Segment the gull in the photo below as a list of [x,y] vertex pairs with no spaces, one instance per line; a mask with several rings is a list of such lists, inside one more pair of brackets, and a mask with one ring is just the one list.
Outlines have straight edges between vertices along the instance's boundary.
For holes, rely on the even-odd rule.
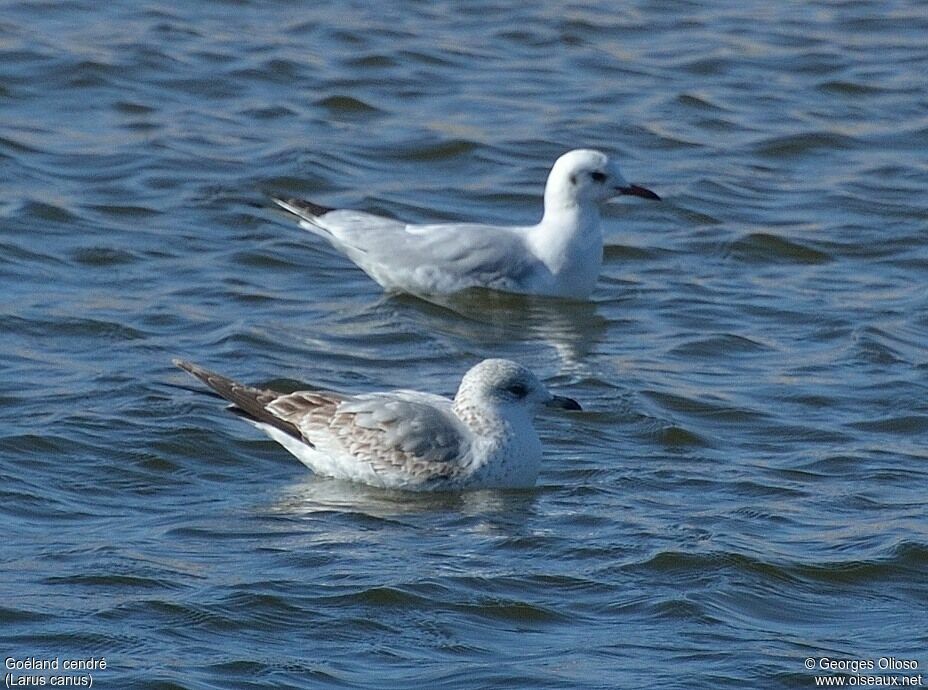
[[317,474],[385,488],[419,491],[448,491],[487,488],[530,488],[536,482],[543,449],[531,421],[541,405],[579,411],[581,406],[571,398],[552,395],[529,369],[506,359],[487,359],[471,368],[463,378],[454,399],[418,391],[406,390],[349,395],[323,390],[304,390],[288,394],[247,386],[183,360],[175,359],[174,364],[194,376],[231,403],[229,409],[266,433]]
[[623,194],[658,200],[656,193],[625,180],[616,164],[600,151],[579,148],[564,154],[554,163],[547,180],[544,195],[544,215],[539,223],[529,226],[499,226],[469,223],[456,223],[415,225],[361,211],[329,208],[302,199],[271,197],[275,203],[298,218],[301,227],[325,238],[388,292],[406,292],[420,296],[450,295],[471,288],[486,288],[505,292],[585,300],[593,292],[603,260],[603,238],[598,205]]

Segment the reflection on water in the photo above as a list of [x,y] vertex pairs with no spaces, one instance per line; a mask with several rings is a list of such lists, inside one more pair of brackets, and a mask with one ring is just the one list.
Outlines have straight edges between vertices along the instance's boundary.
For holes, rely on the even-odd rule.
[[440,492],[436,493],[425,493],[394,491],[326,478],[308,473],[297,481],[281,489],[279,498],[270,508],[271,512],[297,517],[322,512],[347,512],[385,520],[398,519],[410,515],[424,516],[427,520],[429,514],[442,514],[453,513],[492,520],[495,516],[508,521],[513,516],[530,512],[536,499],[535,490],[519,491],[482,490],[463,493]]
[[398,308],[417,330],[444,334],[467,340],[491,350],[501,343],[521,342],[554,349],[561,365],[556,369],[563,373],[581,375],[588,372],[588,355],[607,332],[608,320],[598,313],[595,303],[512,295],[479,289],[467,291],[453,296],[433,297],[429,301],[406,295],[389,296],[378,302],[373,311]]

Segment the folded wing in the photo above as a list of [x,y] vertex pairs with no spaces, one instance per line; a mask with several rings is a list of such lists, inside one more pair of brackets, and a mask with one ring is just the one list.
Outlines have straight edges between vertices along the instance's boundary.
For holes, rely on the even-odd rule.
[[268,405],[268,410],[294,425],[320,452],[324,452],[336,459],[340,457],[368,465],[376,474],[417,484],[435,481],[452,481],[465,472],[468,444],[462,426],[451,416],[449,400],[435,396],[403,392],[370,394],[347,398],[332,408],[320,409],[311,393],[298,392],[276,399]]
[[483,287],[511,291],[527,291],[529,278],[544,274],[544,268],[526,247],[524,229],[473,224],[453,224],[411,225],[386,217],[354,210],[330,210],[305,201],[275,199],[276,203],[300,218],[300,226],[324,237],[385,288],[398,288],[415,292],[452,292],[472,287]]

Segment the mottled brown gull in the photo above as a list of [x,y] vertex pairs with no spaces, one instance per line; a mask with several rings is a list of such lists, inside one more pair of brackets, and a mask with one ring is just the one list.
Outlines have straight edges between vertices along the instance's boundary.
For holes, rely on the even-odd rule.
[[247,386],[183,360],[174,360],[175,364],[206,384],[233,405],[229,408],[268,434],[317,474],[388,488],[423,491],[458,490],[485,488],[527,488],[535,485],[542,454],[541,444],[531,421],[540,406],[580,409],[579,403],[569,398],[552,395],[530,370],[512,361],[489,358],[470,369],[464,376],[454,399],[422,392],[407,390],[350,395],[321,390],[305,390],[287,394]]

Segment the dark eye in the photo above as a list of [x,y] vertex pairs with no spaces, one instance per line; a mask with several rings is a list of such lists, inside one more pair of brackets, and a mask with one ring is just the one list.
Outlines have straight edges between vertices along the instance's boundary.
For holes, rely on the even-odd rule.
[[591,173],[591,176],[594,181],[598,183],[603,183],[607,179],[607,175],[605,173],[596,171]]
[[516,383],[508,387],[507,390],[517,398],[521,398],[526,396],[528,391],[525,385],[520,383]]

